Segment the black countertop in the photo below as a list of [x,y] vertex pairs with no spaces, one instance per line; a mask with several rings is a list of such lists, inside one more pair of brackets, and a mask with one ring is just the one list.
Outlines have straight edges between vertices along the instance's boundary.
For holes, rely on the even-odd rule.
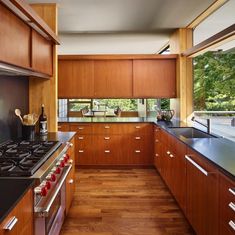
[[100,123],[104,122],[115,123],[129,123],[142,122],[153,123],[159,126],[164,129],[169,133],[173,135],[178,139],[184,143],[189,147],[197,152],[216,165],[224,172],[229,176],[235,178],[235,143],[227,139],[223,138],[198,138],[188,139],[177,136],[171,131],[171,127],[191,127],[187,124],[176,120],[170,121],[172,122],[157,121],[156,118],[132,118],[134,117],[126,118],[111,118],[105,117],[107,118],[102,118],[98,117],[94,118],[80,117],[82,118],[59,118],[59,122],[64,123]]
[[11,211],[25,194],[28,190],[29,188],[33,186],[35,180],[31,179],[1,179],[0,177],[0,186],[1,190],[0,195],[0,224]]
[[[0,176],[0,186],[1,190],[0,195],[0,224],[9,213],[16,205],[24,195],[30,187],[32,187],[34,183],[34,179],[25,179],[5,178],[1,178]],[[47,134],[49,135],[43,136],[36,136],[34,140],[38,140],[59,141],[63,143],[70,141],[72,137],[77,133],[73,132],[51,132]]]

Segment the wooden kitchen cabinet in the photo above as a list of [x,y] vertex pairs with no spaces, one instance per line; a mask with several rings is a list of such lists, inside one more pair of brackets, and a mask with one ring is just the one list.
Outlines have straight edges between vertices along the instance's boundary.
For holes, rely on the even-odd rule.
[[[32,235],[34,234],[33,229],[33,222],[34,224],[33,217],[33,194],[32,189],[29,189],[28,191],[23,197],[20,201],[15,207],[8,215],[3,221],[0,225],[0,235],[23,235],[27,234],[28,235]],[[4,230],[4,228],[14,217],[18,219],[17,223],[13,226],[12,230]]]
[[186,205],[186,214],[189,221],[193,227],[197,234],[204,235],[215,235],[219,234],[219,220],[218,222],[219,214],[219,196],[219,181],[217,169],[208,162],[201,156],[192,150],[188,148],[187,152],[186,161],[187,188],[186,197],[187,204]]
[[136,97],[148,98],[151,97],[158,98],[156,97],[163,98],[172,98],[176,96],[176,64],[175,60],[165,59],[159,60],[133,60],[133,96]]
[[59,60],[58,65],[58,97],[61,98],[92,98],[94,95],[94,62],[91,60]]
[[9,10],[0,2],[0,14],[1,18],[0,23],[0,61],[9,63],[18,66],[26,68],[30,68],[30,54],[31,32],[31,28],[27,25],[20,19]]
[[43,37],[38,33],[36,31],[32,30],[32,57],[31,55],[32,61],[32,69],[38,72],[46,74],[51,76],[53,73],[53,46],[52,42],[48,40]]
[[96,60],[98,61],[94,61],[94,96],[96,97],[103,98],[128,98],[132,97],[132,60]]
[[227,235],[231,235],[235,233],[235,184],[234,180],[233,180],[221,173],[219,179],[219,196],[220,200],[219,207],[219,224],[220,228],[219,229],[220,233],[218,234],[222,235],[226,234]]
[[58,131],[67,132],[71,131],[70,130],[70,128],[69,124],[65,123],[59,123],[58,126]]

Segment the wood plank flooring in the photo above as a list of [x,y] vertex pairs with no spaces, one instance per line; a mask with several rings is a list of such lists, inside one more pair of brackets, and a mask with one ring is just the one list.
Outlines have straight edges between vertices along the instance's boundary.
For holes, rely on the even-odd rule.
[[170,235],[185,234],[189,235],[194,234],[190,226],[183,215],[175,201],[155,169],[117,169],[113,170],[103,169],[80,169],[76,171],[76,190],[74,200],[68,215],[62,228],[61,235]]

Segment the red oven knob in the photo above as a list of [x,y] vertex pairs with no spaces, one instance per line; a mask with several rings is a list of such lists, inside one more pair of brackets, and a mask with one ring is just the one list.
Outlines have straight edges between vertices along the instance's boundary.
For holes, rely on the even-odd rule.
[[63,167],[61,168],[65,167],[65,161],[63,159],[60,163],[60,167]]
[[47,190],[46,186],[45,186],[41,188],[41,194],[40,192],[41,196],[45,197],[47,194]]
[[51,182],[50,181],[46,181],[46,185],[45,185],[48,190],[51,188]]
[[58,166],[55,171],[55,174],[60,174],[61,172],[61,170]]
[[56,181],[56,175],[53,173],[52,172],[50,179],[53,183],[54,182]]

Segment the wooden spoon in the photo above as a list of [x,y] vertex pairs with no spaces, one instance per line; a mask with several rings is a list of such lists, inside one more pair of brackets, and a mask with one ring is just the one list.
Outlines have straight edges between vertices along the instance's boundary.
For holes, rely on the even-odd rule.
[[20,109],[15,109],[15,110],[16,117],[17,115],[20,119],[22,124],[23,124],[23,120],[21,116],[21,112]]

